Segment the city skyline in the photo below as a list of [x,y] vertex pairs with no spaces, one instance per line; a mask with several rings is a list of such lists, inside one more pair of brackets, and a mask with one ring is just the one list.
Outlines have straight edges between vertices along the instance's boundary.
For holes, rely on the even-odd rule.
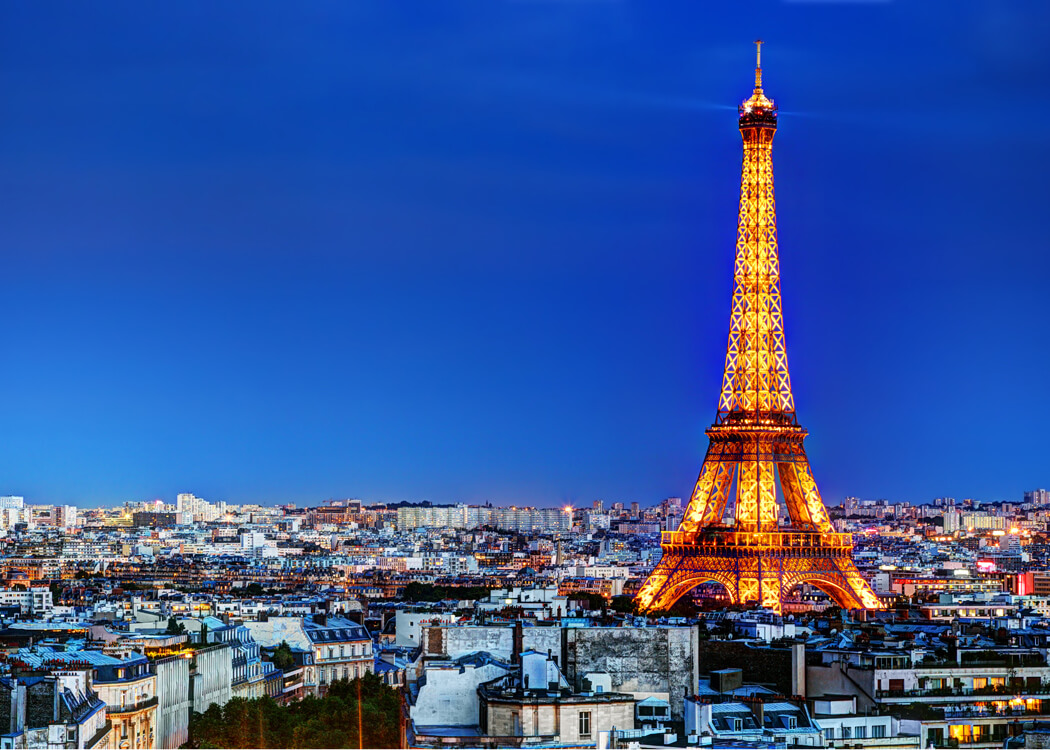
[[941,495],[1008,501],[1048,482],[1039,439],[1006,439],[1050,418],[1044,382],[1050,359],[1040,311],[1050,262],[1039,218],[1047,146],[1027,129],[1017,107],[1039,121],[1049,105],[1029,91],[1050,69],[1030,8],[966,5],[951,16],[892,4],[771,4],[761,13],[676,7],[674,13],[610,3],[436,8],[417,15],[360,7],[290,14],[277,5],[231,6],[170,18],[147,8],[66,9],[58,18],[44,5],[0,11],[0,184],[4,351],[0,491],[44,503],[93,504],[193,492],[234,503],[316,502],[327,496],[553,506],[688,496],[702,460],[724,353],[739,160],[734,109],[750,87],[751,39],[763,37],[766,78],[782,109],[776,168],[787,332],[795,390],[823,496],[835,505],[846,495],[926,503]]

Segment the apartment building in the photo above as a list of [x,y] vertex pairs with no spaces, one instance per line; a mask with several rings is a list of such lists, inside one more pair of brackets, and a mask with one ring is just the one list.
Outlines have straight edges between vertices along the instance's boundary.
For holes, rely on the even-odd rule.
[[371,634],[364,627],[343,617],[317,614],[309,618],[287,617],[270,617],[262,621],[245,623],[255,641],[264,646],[274,647],[283,642],[308,653],[309,661],[304,667],[304,692],[322,696],[333,681],[353,679],[373,671],[374,663]]

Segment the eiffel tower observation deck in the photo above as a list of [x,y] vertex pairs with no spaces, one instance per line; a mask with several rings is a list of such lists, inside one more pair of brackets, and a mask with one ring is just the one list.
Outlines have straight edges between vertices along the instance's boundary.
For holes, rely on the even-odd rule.
[[787,594],[802,583],[811,584],[828,594],[841,608],[879,609],[883,606],[852,561],[852,535],[835,532],[815,482],[803,445],[807,432],[798,424],[791,388],[784,332],[771,148],[777,125],[777,107],[762,89],[761,41],[758,41],[754,91],[739,107],[739,129],[744,141],[732,301],[726,359],[716,419],[707,432],[710,445],[679,530],[662,534],[663,556],[636,596],[641,611],[664,610],[697,585],[712,581],[723,585],[734,603],[758,603],[779,612]]

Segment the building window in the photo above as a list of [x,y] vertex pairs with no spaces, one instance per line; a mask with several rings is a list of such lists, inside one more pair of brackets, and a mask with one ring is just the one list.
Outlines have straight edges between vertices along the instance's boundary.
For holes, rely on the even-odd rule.
[[732,731],[742,731],[743,727],[742,719],[738,718],[732,718],[731,721]]
[[851,728],[847,726],[841,726],[841,739],[851,739]]
[[855,739],[865,739],[867,734],[866,730],[866,726],[856,726]]
[[579,732],[579,738],[589,738],[591,734],[591,712],[587,711],[581,711],[578,716]]
[[884,725],[876,725],[872,727],[872,738],[885,738],[886,734],[886,729]]
[[511,712],[512,726],[512,732],[513,736],[521,736],[521,724],[520,715],[517,711]]

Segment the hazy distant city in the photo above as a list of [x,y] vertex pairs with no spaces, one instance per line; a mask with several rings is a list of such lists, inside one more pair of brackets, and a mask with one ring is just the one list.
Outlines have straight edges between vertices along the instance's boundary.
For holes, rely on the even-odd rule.
[[[1050,624],[1050,490],[1032,490],[1014,502],[988,503],[942,497],[923,505],[851,498],[829,509],[836,530],[854,534],[854,559],[886,609],[865,615],[841,609],[819,587],[803,584],[784,599],[780,613],[732,604],[721,586],[706,584],[656,617],[639,614],[634,598],[661,555],[660,532],[679,529],[685,505],[676,497],[650,506],[594,501],[589,507],[552,509],[328,501],[312,507],[233,505],[184,493],[171,502],[153,501],[100,509],[31,504],[16,496],[0,497],[4,587],[0,601],[8,676],[0,684],[17,710],[9,719],[30,748],[47,744],[34,732],[59,725],[70,746],[179,747],[203,736],[238,747],[264,738],[236,724],[257,698],[293,706],[307,695],[326,696],[341,680],[374,679],[401,702],[385,726],[393,742],[425,747],[638,741],[645,745],[787,745],[916,748],[1000,744],[1040,720],[1050,675],[1044,643]],[[216,728],[206,719],[209,711],[233,711]],[[355,721],[341,736],[353,747]]]

